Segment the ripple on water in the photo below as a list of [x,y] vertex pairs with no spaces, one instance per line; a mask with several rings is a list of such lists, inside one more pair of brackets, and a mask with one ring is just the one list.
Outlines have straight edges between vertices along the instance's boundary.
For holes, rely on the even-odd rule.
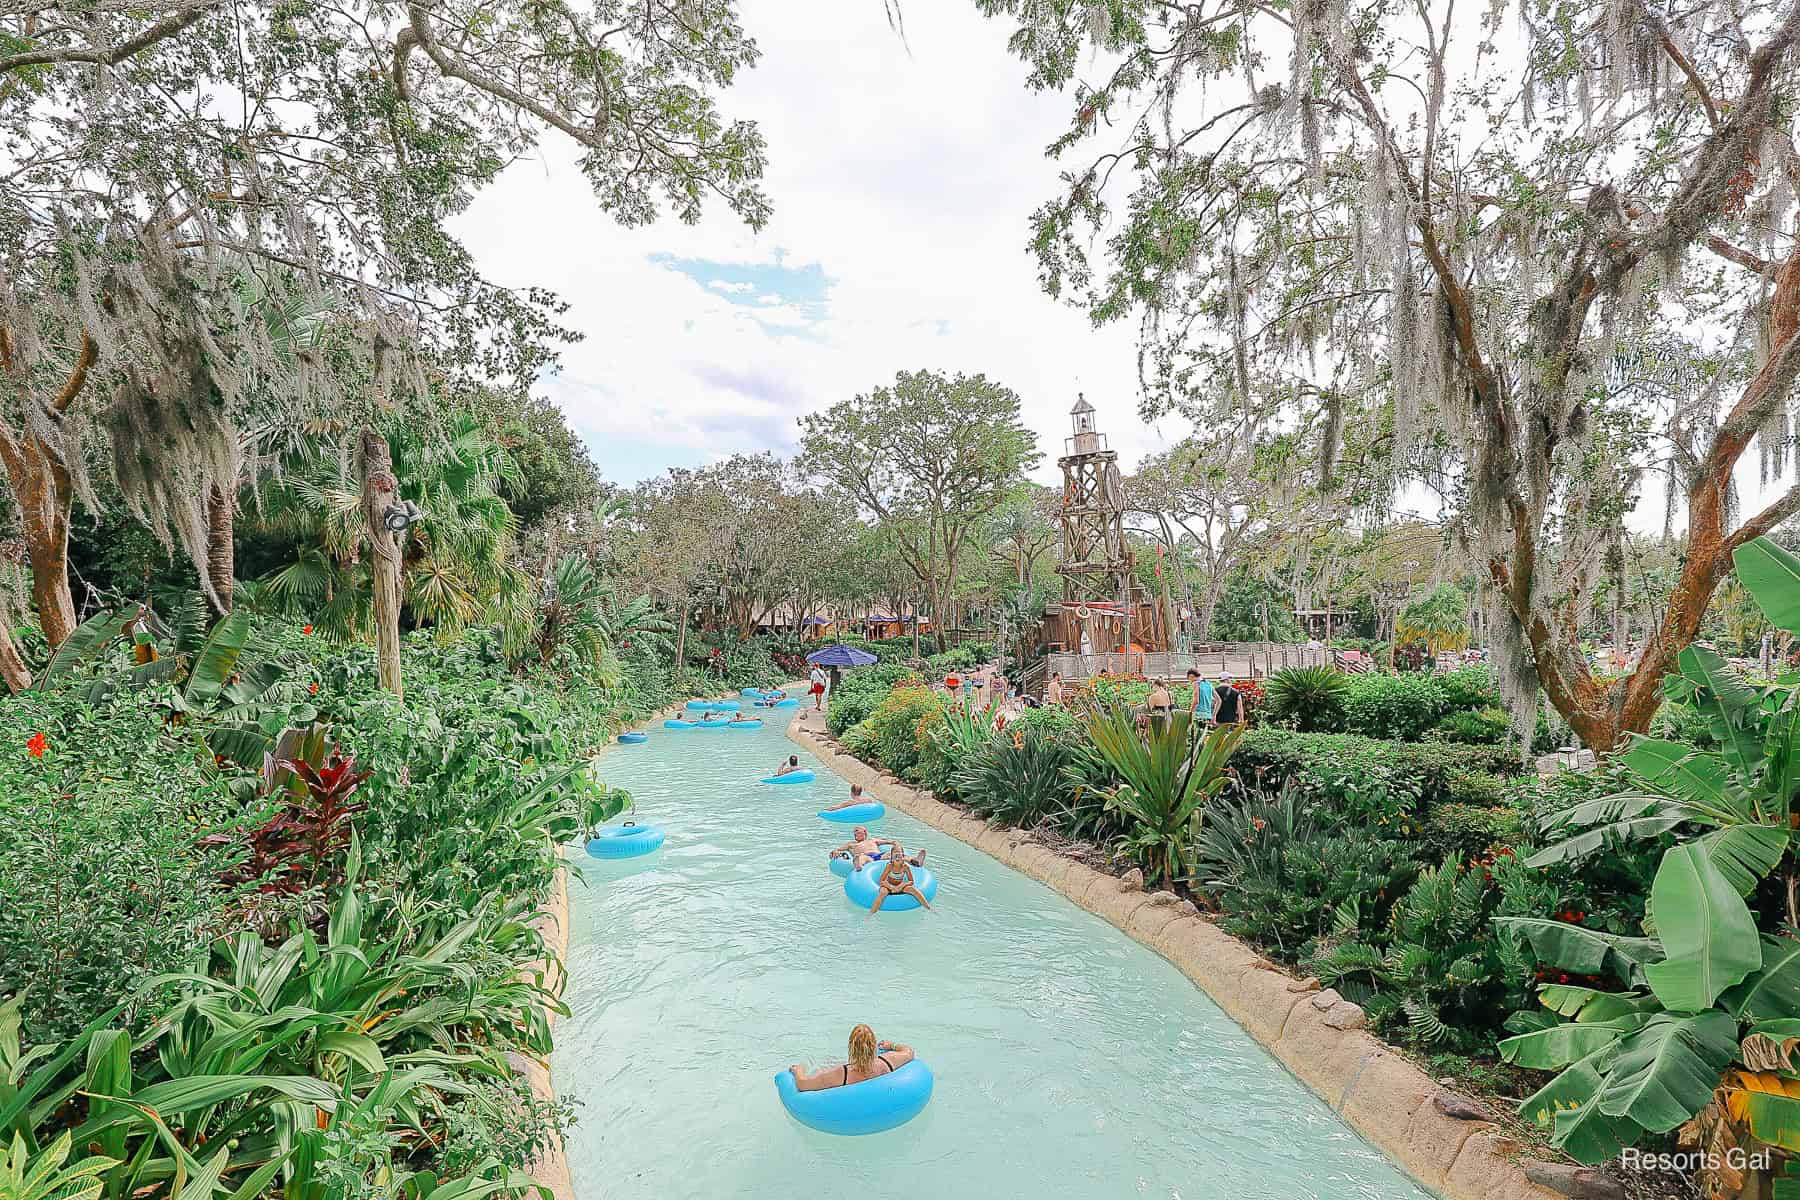
[[[1424,1196],[1166,962],[1048,889],[892,809],[874,831],[926,849],[942,884],[938,910],[865,918],[826,869],[825,852],[849,831],[817,820],[816,809],[847,794],[845,782],[785,739],[780,721],[753,732],[652,730],[649,744],[608,753],[600,765],[605,781],[634,793],[637,815],[667,828],[665,848],[637,865],[580,858],[585,879],[571,882],[570,1015],[558,1026],[555,1083],[583,1105],[566,1148],[583,1200],[690,1197],[800,1198],[882,1188],[945,1200],[990,1200],[1110,1197],[1419,1200]],[[836,1139],[799,1126],[780,1107],[770,1077],[791,1062],[841,1062],[848,1028],[859,1020],[918,1048],[938,1078],[931,1105],[901,1129],[866,1138]],[[792,752],[820,776],[813,784],[779,787],[755,782]]]

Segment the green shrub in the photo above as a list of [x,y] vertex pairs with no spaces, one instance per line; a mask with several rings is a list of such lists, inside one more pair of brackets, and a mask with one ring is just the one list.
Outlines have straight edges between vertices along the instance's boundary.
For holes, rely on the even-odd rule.
[[955,788],[974,813],[1010,825],[1032,828],[1061,808],[1071,789],[1063,771],[1070,756],[1066,745],[1041,732],[1008,729],[970,756],[956,772]]
[[[1457,771],[1505,777],[1519,774],[1520,760],[1504,747],[1447,744],[1440,742],[1413,744],[1341,734],[1308,734],[1264,727],[1252,730],[1239,746],[1230,764],[1244,783],[1273,791],[1293,779],[1303,784],[1314,801],[1340,811],[1367,810],[1367,798],[1376,784],[1385,785],[1388,795],[1382,808],[1390,814],[1465,798],[1458,790]],[[1358,794],[1347,805],[1335,798],[1341,787]],[[1371,783],[1359,787],[1357,776],[1367,776]],[[1461,785],[1465,790],[1477,786],[1464,779]]]
[[1426,676],[1413,674],[1396,675],[1371,673],[1354,677],[1343,699],[1344,728],[1347,732],[1367,737],[1415,742],[1447,713],[1448,707],[1445,695]]
[[1307,732],[1331,732],[1343,728],[1345,698],[1351,687],[1349,677],[1331,666],[1285,668],[1270,676],[1264,685],[1265,706],[1264,715],[1269,722]]
[[865,720],[854,725],[845,731],[839,740],[846,753],[860,759],[871,759],[875,757],[878,741],[878,737],[872,726]]
[[941,715],[945,703],[941,695],[924,686],[902,685],[896,687],[876,706],[867,719],[874,741],[873,750],[881,764],[896,775],[913,779],[921,754],[921,742],[933,720]]
[[868,717],[896,683],[920,680],[918,673],[902,665],[889,663],[845,671],[833,692],[827,716],[827,726],[833,737],[841,737],[844,731]]
[[1449,713],[1430,732],[1431,738],[1455,743],[1495,745],[1502,744],[1511,733],[1511,717],[1505,710],[1496,707]]
[[1309,810],[1300,789],[1291,786],[1272,797],[1257,792],[1244,797],[1219,796],[1206,807],[1194,858],[1193,883],[1220,904],[1222,927],[1295,961],[1331,926],[1337,907],[1352,902],[1378,903],[1417,869],[1400,844],[1357,830],[1329,833]]
[[1497,845],[1513,846],[1521,840],[1522,824],[1518,811],[1508,806],[1458,802],[1450,802],[1434,807],[1423,824],[1417,842],[1417,854],[1431,861],[1450,860],[1465,863],[1487,852]]

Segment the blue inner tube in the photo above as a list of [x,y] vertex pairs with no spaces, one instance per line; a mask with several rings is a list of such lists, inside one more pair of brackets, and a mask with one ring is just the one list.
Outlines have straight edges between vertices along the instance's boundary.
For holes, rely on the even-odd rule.
[[777,776],[764,777],[761,782],[769,784],[798,784],[814,782],[815,774],[812,770],[804,769]]
[[664,722],[665,727],[673,729],[689,729],[697,727],[695,722],[679,719],[669,719]]
[[765,695],[764,690],[753,687],[745,687],[740,690],[740,696],[748,698],[759,698]]
[[884,804],[878,801],[870,801],[837,810],[821,810],[816,814],[824,820],[841,823],[858,823],[878,820],[885,816],[886,810]]
[[727,728],[736,729],[759,729],[763,727],[763,722],[761,718],[755,718],[742,721],[734,721],[725,723]]
[[659,825],[627,825],[603,827],[587,843],[587,852],[593,857],[601,859],[619,859],[635,857],[650,853],[662,846],[666,835]]
[[[851,859],[846,856],[833,856],[829,861],[829,868],[832,874],[840,878],[848,878],[852,872]],[[871,861],[881,861],[886,853],[884,848],[880,853],[872,856]]]
[[685,703],[685,709],[703,712],[709,710],[713,711],[732,712],[738,711],[741,706],[741,702],[737,700],[720,700],[716,701],[698,700],[691,700]]
[[793,708],[798,707],[800,701],[796,698],[787,698],[778,702],[774,707],[781,708]]
[[625,732],[618,735],[618,742],[626,744],[639,744],[648,741],[648,734],[641,732]]
[[934,1084],[933,1074],[924,1063],[915,1059],[895,1071],[850,1085],[809,1092],[798,1091],[792,1072],[785,1069],[774,1077],[777,1091],[785,1110],[799,1122],[821,1132],[844,1136],[864,1135],[896,1128],[917,1116],[930,1100]]
[[713,718],[694,722],[694,726],[698,728],[723,728],[731,723],[728,718]]
[[[844,893],[851,901],[866,909],[871,908],[878,890],[876,879],[885,864],[877,862],[869,864],[845,878]],[[937,879],[930,869],[922,866],[911,868],[914,885],[925,897],[928,902],[936,899]],[[892,895],[883,902],[881,912],[914,910],[921,906],[911,895]]]

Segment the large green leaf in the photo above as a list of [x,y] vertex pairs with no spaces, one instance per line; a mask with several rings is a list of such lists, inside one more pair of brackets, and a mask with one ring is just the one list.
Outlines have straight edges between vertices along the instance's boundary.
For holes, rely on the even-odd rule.
[[1705,855],[1740,895],[1748,895],[1756,886],[1780,861],[1790,842],[1788,829],[1770,825],[1740,825],[1712,831],[1695,840]]
[[1733,551],[1733,562],[1740,580],[1772,623],[1789,632],[1800,633],[1800,560],[1765,537],[1756,537]]
[[185,692],[186,701],[194,705],[205,704],[216,698],[231,678],[250,633],[250,614],[246,607],[238,607],[222,619],[213,629],[195,658]]
[[1800,690],[1790,690],[1780,708],[1769,718],[1765,733],[1762,786],[1771,812],[1785,814],[1800,787]]
[[1727,1013],[1714,1009],[1690,1015],[1655,1014],[1644,1028],[1626,1038],[1609,1064],[1594,1102],[1603,1114],[1628,1118],[1650,1132],[1668,1132],[1688,1120],[1709,1101],[1724,1069],[1737,1056],[1737,1024]]
[[80,624],[59,646],[34,686],[38,691],[48,690],[64,681],[77,666],[97,655],[114,641],[124,636],[124,625],[137,616],[140,610],[135,604],[101,611]]
[[74,1132],[77,1142],[84,1143],[117,1124],[140,1121],[140,1113],[153,1113],[167,1119],[265,1091],[330,1110],[335,1108],[341,1096],[335,1088],[314,1076],[239,1075],[198,1075],[151,1084],[128,1097],[108,1097],[123,1102],[119,1108],[88,1120]]
[[1526,865],[1535,868],[1582,857],[1625,841],[1656,837],[1695,817],[1684,805],[1665,796],[1631,793],[1587,800],[1572,806],[1544,824],[1544,831],[1551,834],[1573,828],[1583,831],[1546,846],[1526,859]]
[[1551,1070],[1559,1069],[1586,1058],[1619,1042],[1627,1035],[1643,1027],[1650,1020],[1650,1014],[1638,1013],[1603,1022],[1570,1022],[1504,1039],[1497,1044],[1503,1060],[1522,1067]]
[[1676,846],[1665,852],[1652,886],[1651,901],[1666,959],[1645,967],[1646,980],[1667,1009],[1677,1013],[1697,1013],[1710,1008],[1719,995],[1762,965],[1762,951],[1754,919],[1741,895],[1698,842]]
[[1721,1000],[1722,1006],[1740,1019],[1754,1022],[1775,1021],[1800,1018],[1800,941],[1764,935],[1762,939],[1762,966],[1740,984],[1726,992]]
[[1800,1151],[1800,1099],[1764,1092],[1747,1090],[1743,1092],[1750,1132],[1760,1141],[1791,1151]]
[[1698,751],[1686,744],[1662,739],[1638,738],[1618,761],[1652,789],[1702,806],[1715,807],[1723,802],[1730,771],[1723,758],[1716,754]]
[[1661,959],[1663,955],[1662,945],[1656,939],[1623,937],[1559,921],[1535,918],[1496,918],[1494,924],[1524,937],[1530,945],[1536,961],[1542,965],[1580,974],[1608,976],[1637,987],[1645,982],[1644,967]]
[[1758,701],[1757,693],[1714,651],[1696,643],[1683,649],[1676,660],[1680,673],[1698,688],[1693,703],[1708,720],[1728,762],[1741,778],[1750,779],[1760,770],[1763,756],[1762,741],[1750,724]]
[[1552,1134],[1553,1142],[1582,1163],[1602,1163],[1636,1141],[1642,1132],[1632,1120],[1604,1115],[1594,1102],[1603,1081],[1600,1070],[1616,1052],[1611,1046],[1597,1051],[1570,1066],[1519,1105],[1520,1113]]

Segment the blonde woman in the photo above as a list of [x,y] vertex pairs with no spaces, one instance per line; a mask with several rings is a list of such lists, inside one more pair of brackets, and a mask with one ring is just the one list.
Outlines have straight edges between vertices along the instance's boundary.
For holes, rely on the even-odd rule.
[[847,1062],[808,1073],[800,1063],[790,1067],[797,1091],[803,1092],[824,1090],[866,1081],[895,1071],[913,1060],[915,1056],[913,1049],[906,1045],[877,1040],[872,1028],[865,1023],[853,1027],[849,1037]]

